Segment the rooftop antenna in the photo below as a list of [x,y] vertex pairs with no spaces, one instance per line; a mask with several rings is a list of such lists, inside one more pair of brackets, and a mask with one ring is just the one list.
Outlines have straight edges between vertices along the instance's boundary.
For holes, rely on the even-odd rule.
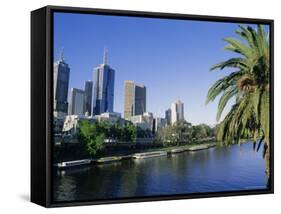
[[61,60],[59,61],[64,61],[64,48],[62,46],[61,50],[59,59]]
[[106,65],[107,65],[108,61],[108,51],[106,47],[104,47],[104,51],[103,60],[103,64]]

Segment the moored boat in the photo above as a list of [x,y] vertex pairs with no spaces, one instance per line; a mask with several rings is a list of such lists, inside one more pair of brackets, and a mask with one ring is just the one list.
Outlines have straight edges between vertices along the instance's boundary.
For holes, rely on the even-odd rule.
[[118,157],[114,156],[112,157],[108,157],[100,158],[95,161],[98,163],[107,163],[111,162],[118,161],[122,160],[122,157]]
[[57,167],[61,169],[61,168],[65,168],[78,166],[90,164],[91,163],[91,159],[85,159],[81,160],[69,161],[59,163],[58,162]]
[[167,156],[167,152],[165,151],[157,151],[153,152],[149,152],[141,153],[137,153],[131,156],[134,158],[137,159],[142,159],[154,157],[165,156]]
[[178,148],[174,149],[172,149],[171,148],[170,153],[174,154],[172,153],[180,153],[186,151],[186,149],[182,148]]

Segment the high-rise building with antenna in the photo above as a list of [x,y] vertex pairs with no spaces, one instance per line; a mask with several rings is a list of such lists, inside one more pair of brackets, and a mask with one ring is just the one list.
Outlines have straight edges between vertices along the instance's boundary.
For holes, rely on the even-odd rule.
[[111,68],[108,64],[108,52],[106,48],[104,49],[103,62],[103,63],[95,68],[94,67],[93,78],[93,90],[92,109],[93,107],[92,115],[98,115],[105,112],[113,112],[114,102],[114,88],[115,74],[115,70]]

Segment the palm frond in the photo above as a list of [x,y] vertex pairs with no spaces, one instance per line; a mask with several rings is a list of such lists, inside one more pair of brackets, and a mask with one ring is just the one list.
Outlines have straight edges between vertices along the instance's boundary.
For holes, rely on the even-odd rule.
[[236,95],[237,91],[237,88],[234,86],[230,87],[228,87],[223,93],[223,94],[220,99],[218,106],[218,112],[217,110],[216,120],[219,121],[222,113],[226,105],[231,98]]
[[226,90],[227,90],[227,88],[231,87],[236,84],[237,79],[243,74],[239,72],[233,72],[227,76],[222,78],[215,82],[211,88],[209,89],[206,100],[206,104],[207,104],[211,101],[212,101],[219,95]]
[[251,57],[253,54],[253,50],[248,46],[244,44],[238,40],[233,38],[226,38],[223,40],[230,44],[226,45],[224,49],[227,50],[232,51],[238,53],[247,58],[251,58]]
[[240,57],[236,57],[238,58],[232,58],[228,60],[221,62],[217,64],[216,64],[209,69],[212,71],[216,69],[218,69],[222,70],[227,67],[230,68],[234,68],[245,69],[247,68],[247,64],[246,60]]

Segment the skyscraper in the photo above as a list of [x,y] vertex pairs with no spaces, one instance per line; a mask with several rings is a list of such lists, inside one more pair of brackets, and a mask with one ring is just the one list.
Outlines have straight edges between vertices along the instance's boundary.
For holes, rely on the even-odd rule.
[[98,115],[105,112],[113,112],[114,98],[114,88],[115,72],[107,63],[107,52],[105,48],[104,53],[103,63],[94,69],[93,80],[93,94],[92,109],[93,107],[92,115]]
[[171,109],[171,124],[175,124],[173,123],[177,122],[181,120],[184,120],[184,103],[179,100],[177,101],[173,103],[172,102]]
[[146,113],[146,87],[143,85],[135,85],[135,111],[134,115],[139,115],[144,113],[145,111]]
[[135,96],[134,97],[135,91],[135,86],[133,81],[127,81],[129,80],[125,81],[125,90],[124,107],[124,118],[127,119],[132,116],[134,115],[134,106],[135,100],[134,102]]
[[84,115],[84,100],[85,92],[83,90],[75,88],[71,88],[70,104],[69,113],[71,115]]
[[67,114],[68,110],[68,104],[67,99],[68,93],[69,81],[70,69],[68,65],[64,60],[63,54],[63,50],[58,61],[54,62],[54,113],[57,115],[61,113],[66,114]]
[[142,115],[145,111],[146,113],[146,87],[143,85],[137,85],[132,81],[127,80],[126,82],[125,80],[125,91],[124,110],[124,117],[125,119],[129,119],[132,116],[138,115]]
[[166,120],[168,125],[172,124],[171,123],[171,110],[169,107],[169,109],[165,111],[165,118]]
[[85,114],[91,115],[92,109],[92,94],[93,86],[93,82],[89,80],[90,81],[85,81],[84,91],[85,93],[84,106],[85,104],[84,108]]

